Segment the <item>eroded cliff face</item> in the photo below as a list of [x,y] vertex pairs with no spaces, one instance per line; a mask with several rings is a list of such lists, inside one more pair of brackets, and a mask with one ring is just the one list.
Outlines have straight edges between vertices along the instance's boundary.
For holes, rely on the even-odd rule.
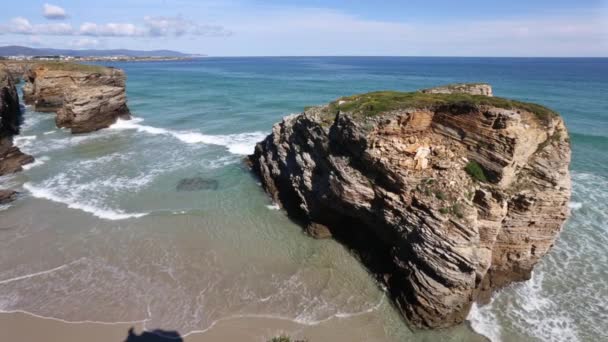
[[32,61],[23,61],[5,60],[0,62],[0,67],[9,73],[14,81],[17,82],[21,80],[27,72],[36,62]]
[[[23,153],[13,144],[13,136],[19,133],[19,128],[21,117],[21,113],[17,91],[13,80],[9,72],[0,68],[0,176],[10,173],[21,171],[23,165],[30,163],[34,161],[33,157]],[[14,199],[15,192],[11,190],[0,190],[0,204]]]
[[56,122],[58,127],[70,128],[73,133],[85,133],[108,127],[119,118],[129,118],[130,114],[127,104],[125,89],[125,75],[123,71],[118,69],[67,63],[51,63],[38,65],[29,70],[26,76],[26,83],[23,90],[25,103],[33,105],[35,110],[41,112],[57,112]]
[[[470,95],[466,87],[451,87],[416,93],[373,93],[344,98],[325,106],[311,108],[300,114],[288,116],[274,126],[271,134],[256,146],[255,153],[249,158],[254,172],[258,174],[265,189],[293,217],[300,221],[311,235],[321,237],[332,236],[354,251],[377,278],[385,284],[396,305],[412,325],[419,327],[445,327],[464,321],[474,300],[483,301],[491,292],[513,281],[529,279],[532,268],[552,246],[568,214],[570,149],[568,135],[562,119],[556,114],[541,106],[481,95]],[[473,94],[492,94],[485,84],[484,89],[474,88]]]

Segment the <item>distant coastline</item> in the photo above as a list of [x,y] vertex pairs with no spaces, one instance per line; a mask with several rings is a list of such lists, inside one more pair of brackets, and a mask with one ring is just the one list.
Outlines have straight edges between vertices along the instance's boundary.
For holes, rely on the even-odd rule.
[[167,50],[155,50],[151,51],[120,49],[104,50],[81,50],[59,49],[34,48],[19,46],[0,46],[0,60],[36,62],[41,61],[67,61],[71,62],[110,61],[126,62],[139,61],[168,61],[185,60],[197,58],[206,57],[206,55],[196,54],[189,54],[177,51]]

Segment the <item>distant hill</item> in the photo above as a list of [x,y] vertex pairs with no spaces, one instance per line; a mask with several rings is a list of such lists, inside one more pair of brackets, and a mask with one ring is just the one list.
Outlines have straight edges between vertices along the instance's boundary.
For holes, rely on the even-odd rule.
[[21,46],[0,46],[0,56],[41,56],[58,55],[78,57],[99,57],[114,56],[143,57],[182,57],[197,56],[199,55],[186,54],[181,52],[169,50],[160,50],[144,51],[123,49],[103,50],[90,49],[86,50],[60,49],[37,48],[33,48]]

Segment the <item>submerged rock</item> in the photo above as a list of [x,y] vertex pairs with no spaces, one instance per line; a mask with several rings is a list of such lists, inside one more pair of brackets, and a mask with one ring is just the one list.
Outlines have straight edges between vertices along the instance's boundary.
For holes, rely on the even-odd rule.
[[492,291],[512,282],[529,279],[533,267],[551,248],[567,216],[571,188],[569,172],[570,152],[568,134],[561,117],[543,106],[482,95],[492,95],[490,86],[453,85],[414,93],[380,92],[346,97],[325,106],[311,108],[300,114],[288,116],[274,126],[271,134],[256,146],[255,153],[249,157],[253,171],[258,174],[266,191],[292,216],[298,219],[312,235],[323,237],[332,236],[358,254],[362,262],[385,284],[396,305],[413,326],[429,328],[447,327],[464,321],[473,302],[486,300]]
[[207,179],[200,177],[195,177],[191,178],[185,178],[180,180],[177,185],[176,188],[177,191],[189,191],[210,190],[217,190],[219,186],[219,181],[212,179]]
[[5,204],[10,202],[14,200],[17,194],[17,192],[13,190],[8,190],[0,189],[0,204]]
[[25,103],[34,105],[35,110],[41,112],[57,112],[56,120],[58,127],[70,128],[73,133],[85,133],[105,128],[116,122],[118,118],[128,119],[130,115],[127,105],[125,86],[126,77],[122,70],[107,67],[69,63],[47,63],[33,66],[26,75],[26,83],[23,89]]

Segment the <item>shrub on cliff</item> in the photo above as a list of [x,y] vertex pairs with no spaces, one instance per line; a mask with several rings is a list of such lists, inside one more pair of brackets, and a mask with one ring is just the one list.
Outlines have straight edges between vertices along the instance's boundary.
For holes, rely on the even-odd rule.
[[465,171],[474,179],[481,182],[487,182],[487,178],[483,169],[480,164],[475,161],[470,161],[465,167]]

